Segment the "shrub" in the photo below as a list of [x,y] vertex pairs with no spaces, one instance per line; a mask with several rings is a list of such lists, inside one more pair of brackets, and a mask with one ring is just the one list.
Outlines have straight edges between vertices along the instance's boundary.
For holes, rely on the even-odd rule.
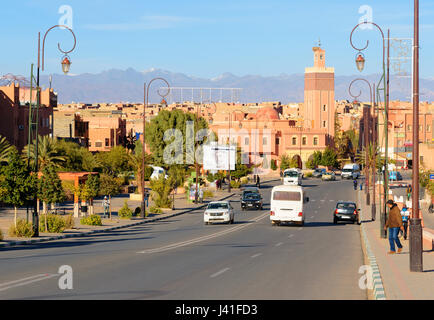
[[39,231],[41,232],[45,232],[45,219],[47,219],[47,232],[52,233],[63,233],[63,232],[66,228],[66,222],[64,218],[60,216],[52,214],[48,214],[50,215],[43,215],[40,217],[39,224]]
[[34,235],[33,226],[31,222],[27,222],[23,219],[19,219],[18,218],[16,228],[14,224],[13,223],[9,229],[9,235],[12,237],[23,237],[30,238]]
[[306,172],[304,175],[305,178],[309,178],[313,176],[313,173],[311,172]]
[[249,180],[248,177],[242,177],[240,180],[241,185],[243,185],[248,184]]
[[237,189],[241,187],[241,183],[237,181],[233,180],[231,180],[230,185],[231,183],[231,188]]
[[98,215],[91,215],[87,217],[83,217],[80,221],[81,224],[85,225],[98,226],[102,226],[102,224],[101,217]]
[[131,209],[130,209],[128,205],[127,200],[124,201],[124,206],[119,210],[118,215],[120,218],[125,219],[131,219],[133,215],[133,213]]
[[276,160],[272,159],[271,162],[271,168],[273,171],[277,170],[277,167]]
[[70,214],[65,217],[64,216],[65,222],[65,229],[73,229],[74,227],[75,222],[74,217],[72,214]]
[[151,206],[149,210],[150,213],[157,214],[161,214],[164,212],[161,209],[155,206]]
[[214,197],[214,195],[212,191],[210,190],[204,190],[203,194],[203,198],[206,199],[206,198],[210,198]]

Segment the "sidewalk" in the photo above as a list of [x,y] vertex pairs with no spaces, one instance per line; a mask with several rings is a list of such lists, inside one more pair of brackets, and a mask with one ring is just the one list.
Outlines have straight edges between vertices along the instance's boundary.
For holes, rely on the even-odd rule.
[[[380,238],[380,212],[377,204],[376,221],[371,222],[371,207],[366,205],[366,200],[364,191],[359,191],[358,199],[361,210],[362,218],[361,233],[364,240],[365,252],[368,246],[368,259],[374,267],[374,290],[378,289],[379,294],[375,295],[377,299],[382,299],[381,288],[384,288],[385,298],[389,300],[434,300],[434,253],[425,241],[424,245],[423,262],[424,272],[418,273],[414,272],[410,272],[409,259],[409,240],[402,240],[403,250],[401,254],[388,255],[389,247],[389,240]],[[381,278],[375,279],[375,265],[377,265]]]
[[[0,247],[8,247],[21,244],[26,244],[81,236],[99,232],[109,231],[164,219],[183,214],[205,206],[211,201],[227,199],[233,196],[235,192],[228,193],[226,190],[213,191],[214,197],[205,199],[203,204],[192,204],[187,201],[186,194],[179,194],[175,196],[175,210],[168,209],[164,209],[162,214],[149,214],[147,218],[134,217],[131,219],[121,219],[116,215],[126,199],[131,211],[140,206],[140,202],[129,200],[129,195],[123,195],[111,198],[112,219],[107,218],[102,220],[103,226],[96,226],[80,225],[80,218],[75,218],[75,224],[73,229],[65,230],[62,234],[46,233],[40,233],[39,237],[31,238],[16,238],[8,236],[8,229],[14,222],[14,210],[9,208],[0,208],[0,229],[3,234],[4,240],[0,242]],[[94,201],[94,213],[103,216],[102,199],[98,199]],[[58,213],[63,214],[63,208],[65,208],[65,214],[72,214],[73,210],[73,203],[66,203]],[[26,209],[20,209],[16,217],[26,219]],[[150,203],[148,209],[153,204]],[[31,220],[31,211],[30,213],[30,222]]]

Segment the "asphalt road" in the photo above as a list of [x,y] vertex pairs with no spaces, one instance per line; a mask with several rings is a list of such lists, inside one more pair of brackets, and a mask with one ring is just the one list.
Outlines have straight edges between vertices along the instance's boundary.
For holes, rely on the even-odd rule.
[[[235,225],[204,225],[201,210],[159,222],[81,238],[75,238],[28,246],[0,249],[0,299],[166,299],[171,300],[198,299],[340,299],[367,299],[367,292],[359,288],[359,269],[363,264],[359,225],[345,224],[332,225],[332,212],[337,200],[357,200],[351,181],[322,182],[316,178],[303,181],[311,201],[305,206],[306,220],[304,227],[294,226],[271,226],[269,218],[269,204],[271,187],[279,182],[263,185],[264,211],[240,211],[239,195],[234,195],[232,199],[236,210]],[[59,273],[60,266],[70,266],[72,271],[72,289],[61,289],[58,282],[65,283],[63,274]]]

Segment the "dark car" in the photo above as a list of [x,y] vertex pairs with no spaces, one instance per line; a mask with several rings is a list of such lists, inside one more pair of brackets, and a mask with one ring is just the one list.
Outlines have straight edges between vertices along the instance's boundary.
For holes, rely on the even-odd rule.
[[261,195],[257,193],[250,192],[244,194],[241,200],[241,208],[242,210],[251,209],[262,210],[263,206],[263,203]]
[[257,194],[260,195],[260,193],[259,188],[255,187],[247,187],[242,190],[242,195],[241,193],[240,199],[243,199],[246,194],[251,193]]
[[354,224],[355,223],[360,224],[360,218],[359,214],[360,210],[354,202],[345,202],[341,201],[337,203],[337,204],[333,214],[333,220],[334,224],[336,224],[340,221],[350,221]]

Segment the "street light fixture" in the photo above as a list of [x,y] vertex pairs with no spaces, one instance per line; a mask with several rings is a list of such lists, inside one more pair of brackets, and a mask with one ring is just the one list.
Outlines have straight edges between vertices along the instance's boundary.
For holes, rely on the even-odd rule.
[[[38,138],[39,116],[39,110],[41,102],[40,93],[41,93],[40,82],[41,52],[41,34],[38,32],[38,59],[36,83],[36,109],[33,115],[33,110],[32,102],[30,102],[29,111],[29,132],[28,136],[29,140],[28,143],[31,144],[33,140],[33,132],[35,135],[34,139],[35,143],[34,154],[35,159],[34,164],[34,172],[37,174],[39,170],[38,161]],[[62,70],[65,74],[69,72],[71,63],[67,54],[73,51],[76,46],[76,37],[72,29],[64,25],[55,25],[47,30],[44,35],[42,45],[42,71],[44,71],[45,59],[45,41],[47,36],[50,31],[56,28],[67,29],[73,35],[74,44],[71,50],[67,51],[62,50],[58,42],[58,47],[59,51],[64,54],[62,62]],[[32,222],[34,233],[33,237],[39,237],[39,231],[38,201],[36,192],[35,191],[33,203],[34,207],[32,218]],[[33,66],[32,64],[31,83],[30,90],[32,90],[34,78],[33,75]],[[28,154],[28,165],[30,162],[30,151]],[[30,91],[30,100],[32,100],[32,94]]]
[[[374,22],[365,21],[355,26],[351,32],[350,37],[350,43],[353,48],[359,52],[356,58],[356,65],[360,72],[363,70],[365,65],[365,59],[362,52],[363,51],[368,48],[369,42],[368,40],[364,48],[358,48],[353,44],[352,37],[355,30],[362,25],[370,24],[376,27],[380,31],[383,42],[382,44],[383,52],[382,65],[383,69],[383,73],[377,86],[377,98],[379,95],[379,91],[383,91],[384,103],[384,134],[385,148],[384,155],[385,153],[384,168],[383,205],[381,213],[381,226],[380,234],[382,238],[387,238],[387,232],[384,228],[386,217],[388,195],[389,189],[388,185],[389,181],[388,172],[388,123],[389,95],[389,65],[390,61],[389,57],[390,45],[390,30],[388,30],[387,57],[387,64],[386,61],[386,44],[383,30]],[[382,87],[380,90],[380,85],[382,82]]]
[[152,79],[148,84],[144,83],[144,98],[143,121],[143,133],[142,156],[142,165],[141,176],[140,178],[142,183],[141,212],[141,218],[146,218],[145,209],[145,192],[146,192],[144,179],[146,144],[145,140],[146,120],[146,110],[148,106],[149,102],[149,89],[151,85],[154,81],[164,81],[167,86],[167,94],[160,94],[159,90],[157,91],[160,96],[163,100],[170,92],[170,86],[167,80],[161,77],[157,77]]
[[364,57],[363,53],[359,52],[356,57],[356,64],[357,68],[361,73],[364,70],[365,62],[366,61]]

